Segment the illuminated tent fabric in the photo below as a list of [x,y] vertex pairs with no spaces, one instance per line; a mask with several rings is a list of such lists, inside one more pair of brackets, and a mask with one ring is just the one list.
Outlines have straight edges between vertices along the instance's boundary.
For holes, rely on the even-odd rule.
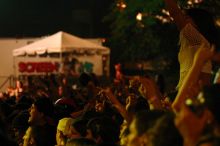
[[96,44],[89,41],[75,36],[67,33],[65,32],[60,31],[50,36],[44,38],[40,40],[17,49],[14,49],[13,52],[13,56],[22,56],[27,54],[28,55],[51,53],[70,52],[74,51],[82,53],[86,51],[103,54],[109,54],[110,52],[109,48],[105,47],[101,45]]

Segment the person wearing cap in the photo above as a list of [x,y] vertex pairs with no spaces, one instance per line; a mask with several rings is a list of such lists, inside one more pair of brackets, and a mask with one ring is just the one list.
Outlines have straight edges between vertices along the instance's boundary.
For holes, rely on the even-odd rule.
[[55,146],[63,146],[65,145],[68,138],[70,138],[71,132],[71,127],[74,120],[74,119],[67,117],[65,118],[60,119],[58,124],[57,126],[56,139],[57,145]]
[[[46,136],[41,136],[39,135],[43,135],[39,133],[45,133],[43,134],[49,136],[51,137],[46,139],[50,140],[49,144],[54,146],[56,143],[56,128],[54,120],[54,106],[52,101],[48,98],[44,97],[39,97],[41,98],[36,99],[36,101],[34,102],[29,110],[29,113],[30,115],[28,120],[29,126],[24,137],[27,136],[30,130],[31,129],[35,129],[31,132],[33,132],[34,138],[36,142],[37,143],[41,143],[41,140],[45,140]],[[25,139],[24,140],[25,142]]]

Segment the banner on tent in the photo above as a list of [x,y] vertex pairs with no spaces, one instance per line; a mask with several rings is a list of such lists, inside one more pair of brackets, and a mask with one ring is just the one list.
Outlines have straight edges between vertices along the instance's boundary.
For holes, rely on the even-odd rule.
[[35,73],[33,72],[40,73],[47,73],[58,72],[59,70],[59,63],[57,62],[52,63],[54,62],[24,62],[22,61],[18,63],[18,69],[20,73]]
[[103,75],[103,66],[102,57],[97,55],[92,55],[94,56],[79,56],[71,58],[71,59],[72,60],[63,58],[62,62],[61,59],[57,58],[39,57],[17,57],[15,61],[15,69],[16,75],[38,75],[52,73],[58,74],[59,73],[70,73],[75,75],[79,75],[83,72],[90,72],[94,73],[98,75]]

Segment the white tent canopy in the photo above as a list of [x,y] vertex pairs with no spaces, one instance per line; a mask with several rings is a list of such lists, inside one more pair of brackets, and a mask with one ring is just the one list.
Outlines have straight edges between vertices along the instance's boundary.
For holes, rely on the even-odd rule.
[[14,49],[13,52],[13,56],[22,56],[26,54],[29,55],[37,54],[52,53],[69,52],[74,51],[83,52],[85,51],[98,52],[102,54],[109,54],[110,50],[109,48],[93,43],[89,41],[72,35],[65,32],[59,31],[59,32],[35,42],[17,49]]

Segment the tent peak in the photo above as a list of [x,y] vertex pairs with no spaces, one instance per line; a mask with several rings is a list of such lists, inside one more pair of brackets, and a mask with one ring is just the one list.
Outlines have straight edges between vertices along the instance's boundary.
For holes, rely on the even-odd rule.
[[86,51],[95,50],[102,53],[107,54],[110,52],[109,48],[105,47],[76,36],[70,34],[62,31],[60,31],[56,33],[47,37],[41,39],[35,42],[20,48],[13,50],[13,56],[18,56],[26,54],[38,54],[43,52],[43,53],[47,52],[48,53],[70,52],[73,51]]

